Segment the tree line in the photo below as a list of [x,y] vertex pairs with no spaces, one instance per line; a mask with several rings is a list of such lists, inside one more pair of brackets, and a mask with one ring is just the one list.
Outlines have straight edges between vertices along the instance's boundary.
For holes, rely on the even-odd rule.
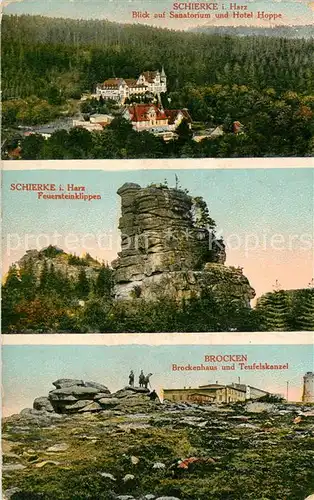
[[161,296],[155,301],[148,301],[137,297],[135,289],[132,300],[115,300],[113,296],[114,277],[112,269],[105,265],[100,266],[97,273],[91,278],[86,271],[88,264],[78,257],[70,256],[69,264],[77,266],[78,272],[76,278],[70,277],[66,273],[56,270],[52,262],[43,261],[39,275],[35,270],[34,262],[30,260],[18,268],[12,264],[2,288],[2,327],[4,333],[95,332],[168,332],[245,331],[279,331],[314,330],[314,289],[307,289],[290,292],[281,290],[266,294],[259,299],[255,308],[248,308],[241,300],[236,300],[227,292],[218,298],[213,291],[204,290],[199,297],[178,301],[176,297]]
[[[52,133],[50,137],[46,139],[38,133],[22,136],[14,132],[8,135],[2,149],[2,159],[10,158],[11,151],[18,147],[20,158],[25,160],[46,159],[96,159],[177,158],[236,157],[266,157],[311,156],[314,151],[314,129],[313,112],[308,106],[302,106],[296,98],[293,104],[283,101],[272,108],[269,102],[265,102],[260,111],[251,110],[251,118],[244,118],[242,131],[237,134],[233,132],[233,118],[237,112],[231,111],[223,122],[223,134],[216,137],[208,137],[197,143],[193,138],[193,134],[184,120],[176,130],[177,139],[167,142],[151,133],[146,131],[140,132],[133,130],[131,123],[120,117],[116,117],[111,123],[101,131],[94,132],[78,127],[68,130],[58,130]],[[272,126],[268,123],[271,118]]]

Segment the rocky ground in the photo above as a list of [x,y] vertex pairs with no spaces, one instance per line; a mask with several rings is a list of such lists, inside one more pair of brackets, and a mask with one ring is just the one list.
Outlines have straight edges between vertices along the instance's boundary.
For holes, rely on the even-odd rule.
[[[112,395],[99,386],[96,396],[100,393],[112,400],[112,408],[86,408],[92,401],[74,410],[75,401],[71,401],[71,410],[59,407],[60,414],[48,406],[47,398],[34,402],[35,409],[27,409],[3,420],[3,498],[13,500],[231,500],[302,500],[314,493],[314,409],[313,405],[250,403],[205,406],[163,403],[150,400],[147,393],[126,388]],[[84,383],[70,387],[86,387]]]

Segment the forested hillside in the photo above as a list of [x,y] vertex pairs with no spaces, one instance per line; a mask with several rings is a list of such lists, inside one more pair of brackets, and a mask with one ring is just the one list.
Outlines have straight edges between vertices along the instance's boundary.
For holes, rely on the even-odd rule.
[[[183,32],[150,27],[137,24],[124,25],[105,21],[61,19],[36,16],[4,16],[2,26],[3,158],[40,159],[99,158],[239,157],[312,156],[314,146],[314,60],[313,39],[293,39],[262,36],[244,36],[201,33]],[[113,112],[118,121],[100,132],[90,132],[86,130],[52,130],[47,140],[40,133],[29,138],[22,128],[51,122],[56,119],[72,121],[74,116],[81,116],[85,103],[80,100],[82,93],[94,92],[96,83],[112,77],[137,78],[143,71],[160,69],[164,66],[167,76],[167,94],[162,94],[164,107],[175,109],[187,108],[193,120],[192,132],[183,127],[176,130],[178,140],[166,143],[152,133],[133,131],[131,124],[121,123],[122,110],[104,106],[90,106],[90,113]],[[224,131],[219,137],[209,137],[206,130],[219,126]],[[241,134],[234,133],[233,124],[240,120]],[[194,136],[205,132],[205,139],[200,142],[194,141]]]
[[49,98],[54,91],[55,85],[67,97],[76,97],[84,90],[90,90],[96,82],[115,76],[136,77],[145,69],[159,68],[163,64],[166,70],[171,91],[175,91],[189,83],[198,86],[218,84],[232,84],[249,85],[257,89],[272,87],[278,91],[292,90],[304,93],[314,92],[313,69],[313,40],[293,40],[282,38],[225,36],[180,32],[138,25],[121,25],[107,21],[98,21],[44,18],[40,16],[4,16],[2,26],[2,87],[4,98],[34,96]]
[[189,300],[183,300],[161,293],[156,301],[145,300],[134,293],[133,300],[116,300],[113,293],[114,275],[112,268],[98,262],[87,254],[82,258],[66,253],[56,247],[50,246],[39,252],[35,250],[27,253],[18,263],[11,266],[2,286],[2,329],[4,333],[81,332],[166,332],[249,331],[314,331],[314,288],[295,290],[279,290],[262,295],[258,300],[256,307],[251,309],[241,301],[235,299],[232,286],[226,287],[224,294],[217,294],[217,290],[206,290],[198,297],[193,297]]

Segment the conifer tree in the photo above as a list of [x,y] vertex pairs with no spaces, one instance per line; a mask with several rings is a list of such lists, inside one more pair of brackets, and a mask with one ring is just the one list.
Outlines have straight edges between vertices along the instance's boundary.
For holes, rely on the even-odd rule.
[[312,280],[310,284],[308,289],[304,291],[300,300],[297,310],[295,311],[296,317],[296,325],[297,329],[307,331],[314,331],[314,280]]
[[41,292],[45,292],[47,290],[48,280],[48,276],[49,272],[48,265],[46,259],[44,259],[43,265],[40,273],[39,284],[39,288]]
[[76,286],[76,291],[78,298],[83,299],[85,299],[88,295],[90,291],[90,285],[85,272],[84,268],[83,267],[80,271],[78,276],[78,280]]
[[33,261],[29,260],[20,270],[21,288],[21,292],[24,299],[31,300],[35,297],[36,293],[37,283],[37,279],[35,275]]
[[262,296],[259,300],[257,304],[257,309],[261,317],[262,321],[267,331],[284,331],[289,330],[289,311],[287,294],[284,290],[280,289],[280,285],[278,281],[276,281],[275,290]]
[[110,297],[112,288],[112,272],[108,266],[103,265],[100,269],[100,270],[95,282],[95,294],[100,297],[104,297],[105,296]]
[[7,277],[5,281],[4,290],[18,290],[20,287],[21,281],[16,265],[15,266],[14,264],[10,266]]
[[2,323],[2,331],[5,333],[9,333],[14,327],[14,326],[18,320],[18,316],[16,313],[16,307],[22,299],[21,281],[17,267],[14,265],[12,265],[9,270],[5,283],[2,288],[2,299],[1,303]]

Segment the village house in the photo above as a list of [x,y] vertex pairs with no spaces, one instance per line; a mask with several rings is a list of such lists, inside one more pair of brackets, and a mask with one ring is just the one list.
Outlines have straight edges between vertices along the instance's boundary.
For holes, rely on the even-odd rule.
[[183,108],[185,109],[173,110],[165,110],[165,113],[168,119],[168,124],[169,130],[176,130],[176,128],[180,125],[183,120],[185,120],[191,130],[192,126],[192,120],[187,108]]
[[99,123],[93,123],[89,121],[79,120],[73,120],[73,127],[76,128],[74,127],[82,128],[90,132],[101,132],[103,129],[103,125]]
[[135,104],[124,107],[123,117],[132,123],[133,129],[139,132],[143,131],[147,131],[154,134],[154,135],[161,136],[166,140],[172,139],[176,137],[175,131],[180,124],[184,119],[188,124],[190,129],[192,125],[192,121],[187,109],[179,110],[166,110],[154,104]]
[[98,83],[96,86],[96,91],[95,95],[98,99],[101,97],[106,100],[113,100],[119,102],[120,104],[124,104],[126,100],[133,96],[136,97],[148,95],[157,96],[167,91],[167,78],[163,67],[161,71],[147,71],[142,73],[137,79],[111,78],[106,80],[102,83]]
[[90,116],[88,121],[82,120],[73,120],[73,127],[78,127],[83,128],[91,132],[98,131],[102,131],[104,127],[108,126],[113,120],[114,116],[106,114],[94,114]]
[[209,403],[232,403],[244,401],[251,399],[257,399],[268,394],[268,392],[242,384],[221,385],[221,384],[216,383],[214,384],[209,384],[200,386],[197,388],[167,389],[163,389],[163,399],[173,402],[196,403],[200,403],[204,404]]

